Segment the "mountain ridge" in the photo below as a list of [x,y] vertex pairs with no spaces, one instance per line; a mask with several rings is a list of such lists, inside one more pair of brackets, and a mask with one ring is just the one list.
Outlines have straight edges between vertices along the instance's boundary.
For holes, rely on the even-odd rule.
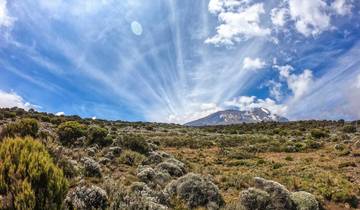
[[211,114],[205,117],[186,123],[183,125],[192,126],[200,126],[221,125],[226,125],[246,123],[250,123],[267,122],[271,121],[282,122],[286,122],[290,121],[286,118],[275,114],[272,114],[269,110],[265,108],[260,107],[258,108],[254,108],[250,110],[243,111],[232,109],[220,111]]

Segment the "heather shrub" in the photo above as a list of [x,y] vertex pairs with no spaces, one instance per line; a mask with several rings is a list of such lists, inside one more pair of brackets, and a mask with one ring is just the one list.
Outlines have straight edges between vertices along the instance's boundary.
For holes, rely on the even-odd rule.
[[311,131],[311,135],[312,137],[317,139],[324,138],[329,136],[327,133],[322,130],[318,129],[312,129]]
[[142,154],[129,150],[125,150],[120,156],[119,158],[119,162],[122,164],[125,164],[131,166],[139,165],[145,158]]
[[345,125],[342,129],[343,132],[346,133],[355,133],[357,130],[355,126],[351,125]]
[[108,134],[108,130],[107,129],[96,126],[92,126],[88,129],[87,133],[88,141],[89,144],[97,144],[100,146],[106,146],[112,143],[112,140],[108,138],[106,138]]
[[218,187],[212,182],[206,178],[196,174],[190,173],[177,179],[169,183],[165,188],[164,192],[169,195],[170,198],[176,198],[181,200],[185,202],[188,208],[186,209],[192,209],[200,207],[205,207],[208,209],[220,209],[225,203],[221,194]]
[[85,132],[85,126],[82,125],[76,121],[68,121],[63,123],[62,123],[58,126],[57,133],[59,137],[59,140],[64,144],[70,144],[76,140],[78,138],[84,136]]
[[150,151],[149,145],[148,144],[144,138],[144,137],[137,135],[124,135],[121,141],[122,146],[123,146],[126,148],[142,154],[148,154]]
[[6,209],[60,209],[67,190],[67,181],[64,177],[62,170],[57,167],[53,162],[45,147],[39,142],[29,137],[24,138],[6,139],[0,145],[0,157],[1,161],[0,166],[0,194],[3,199],[0,202],[6,201],[0,205]]
[[23,137],[27,136],[36,137],[39,129],[39,124],[37,120],[29,118],[24,118],[13,123],[7,124],[4,129],[2,136],[9,137],[14,137],[16,136]]

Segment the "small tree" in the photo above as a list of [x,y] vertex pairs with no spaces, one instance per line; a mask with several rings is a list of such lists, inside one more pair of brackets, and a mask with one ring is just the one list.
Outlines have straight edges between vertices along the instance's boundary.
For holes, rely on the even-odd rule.
[[[6,209],[60,209],[63,200],[67,190],[67,180],[64,178],[62,170],[57,167],[53,162],[45,147],[38,141],[34,140],[30,137],[22,138],[18,138],[14,139],[5,139],[0,145],[0,194],[3,199],[0,202],[1,206]],[[7,202],[1,203],[3,201]]]
[[59,140],[64,144],[70,144],[76,140],[76,139],[85,135],[85,127],[86,126],[82,125],[76,121],[66,121],[68,122],[61,123],[58,127],[57,133],[59,137]]

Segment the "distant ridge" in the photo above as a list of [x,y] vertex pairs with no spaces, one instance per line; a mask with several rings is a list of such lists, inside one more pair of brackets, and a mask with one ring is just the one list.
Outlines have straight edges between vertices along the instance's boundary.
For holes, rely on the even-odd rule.
[[268,121],[288,122],[288,119],[271,113],[268,109],[264,108],[254,108],[248,111],[231,110],[219,111],[197,120],[186,123],[185,125],[190,126],[198,126],[219,125],[225,125],[245,123],[270,122]]

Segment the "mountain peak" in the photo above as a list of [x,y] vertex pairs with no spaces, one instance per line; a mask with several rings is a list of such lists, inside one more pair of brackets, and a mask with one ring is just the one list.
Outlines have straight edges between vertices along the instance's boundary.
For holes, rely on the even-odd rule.
[[284,117],[279,116],[275,114],[272,114],[269,110],[265,108],[260,107],[258,108],[254,108],[250,110],[244,111],[235,110],[233,109],[221,111],[216,112],[205,117],[191,122],[186,123],[185,125],[192,126],[198,126],[219,125],[225,125],[245,123],[253,123],[273,121],[283,122],[287,122],[289,120]]

